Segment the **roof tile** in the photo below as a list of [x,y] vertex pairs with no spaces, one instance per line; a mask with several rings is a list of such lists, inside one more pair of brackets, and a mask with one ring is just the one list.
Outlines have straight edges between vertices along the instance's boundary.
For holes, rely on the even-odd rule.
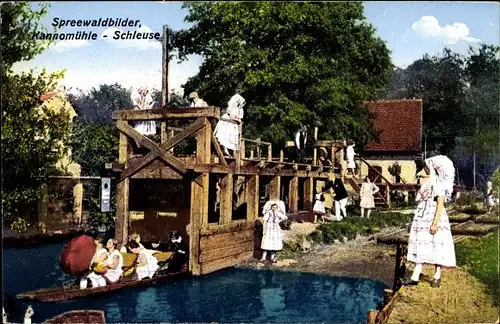
[[422,112],[423,102],[420,98],[419,100],[384,100],[364,103],[370,112],[374,114],[373,125],[379,132],[380,143],[370,141],[364,151],[409,151],[420,152],[422,144]]

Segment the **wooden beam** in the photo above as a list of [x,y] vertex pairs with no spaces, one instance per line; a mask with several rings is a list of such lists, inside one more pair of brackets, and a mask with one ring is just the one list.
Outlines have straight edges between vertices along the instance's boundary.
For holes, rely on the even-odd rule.
[[218,224],[209,224],[207,228],[201,229],[200,234],[202,236],[208,236],[226,233],[246,230],[249,229],[253,229],[254,223],[246,220],[240,220],[238,221],[233,221],[229,224],[220,225]]
[[246,191],[247,209],[247,221],[254,221],[259,215],[259,176],[254,175],[249,177],[245,187]]
[[209,118],[220,118],[220,108],[213,106],[198,108],[200,107],[167,108],[144,110],[129,110],[131,109],[114,111],[111,117],[115,120],[133,120],[137,121],[142,120],[159,120],[164,119],[187,118],[200,118],[204,117]]
[[207,250],[214,250],[223,247],[250,241],[253,240],[253,236],[254,234],[252,229],[246,229],[248,230],[232,232],[208,236],[200,236],[200,248],[202,251]]
[[[116,201],[117,206],[116,207],[115,232],[115,238],[120,245],[125,244],[128,240],[129,216],[129,178],[126,178],[125,180],[117,184]],[[118,162],[126,166],[128,155],[128,140],[125,134],[120,133],[119,144],[119,157]]]
[[305,178],[303,181],[303,206],[304,210],[312,210],[313,204],[312,206],[314,191],[314,179],[312,178]]
[[232,202],[233,192],[233,174],[226,174],[220,181],[220,211],[219,224],[229,224],[232,219],[233,206]]
[[213,145],[215,149],[220,162],[221,162],[223,166],[227,166],[228,165],[224,155],[222,151],[219,143],[214,135],[213,131],[211,134],[212,144]]
[[[209,190],[209,173],[202,173],[193,181],[191,181],[191,199],[190,232],[190,247],[189,264],[190,270],[193,275],[201,275],[201,267],[199,261],[200,250],[199,246],[200,242],[200,230],[208,225],[208,218],[209,208],[208,204]],[[197,152],[196,157],[196,164],[210,163],[211,157],[210,151],[211,145],[211,130],[210,123],[196,133]],[[206,118],[202,122],[207,123]]]
[[275,176],[271,181],[269,184],[269,199],[272,200],[280,200],[280,195],[281,177],[279,176]]
[[290,180],[289,187],[289,212],[292,213],[297,213],[298,211],[299,190],[298,185],[299,187],[299,179],[298,177],[294,177]]
[[211,250],[202,250],[200,254],[199,262],[203,263],[220,259],[224,259],[224,258],[253,250],[253,237],[248,240],[244,242],[227,246],[221,247],[217,249]]
[[[313,166],[316,166],[317,164],[317,148],[314,148],[313,153]],[[318,127],[315,127],[314,130],[314,140],[316,143],[318,136]]]
[[313,142],[313,147],[325,147],[338,146],[342,146],[344,141],[342,140],[315,140],[314,144]]
[[[149,149],[153,155],[158,157],[166,162],[173,167],[178,171],[183,174],[187,172],[185,164],[169,153],[145,136],[139,133],[133,128],[124,121],[117,121],[117,128],[123,133],[127,135],[133,139],[139,142],[143,146]],[[152,161],[151,156],[148,154],[145,158],[144,165]],[[124,179],[123,174],[120,180]],[[140,166],[139,169],[144,166]]]
[[249,259],[252,255],[254,251],[249,251],[234,255],[221,259],[203,263],[202,262],[200,270],[200,274],[206,274],[225,268],[230,267]]
[[[168,91],[169,59],[169,40],[168,25],[163,25],[162,46],[162,107],[165,107],[168,103]],[[163,121],[162,124],[163,126]]]
[[[185,129],[169,139],[160,146],[160,150],[167,150],[173,147],[189,136],[193,134],[209,124],[205,119],[199,119],[194,123],[187,127]],[[150,152],[145,156],[131,168],[127,168],[121,176],[119,181],[131,176],[142,168],[143,168],[154,160],[158,155],[153,152]],[[155,145],[156,144],[134,130],[125,122],[121,121],[117,121],[117,126],[119,130],[124,130],[126,135],[134,134],[132,135],[136,137],[140,136]],[[167,160],[166,162],[170,164]]]
[[162,120],[160,124],[160,140],[161,144],[165,143],[167,140],[167,122],[166,120]]

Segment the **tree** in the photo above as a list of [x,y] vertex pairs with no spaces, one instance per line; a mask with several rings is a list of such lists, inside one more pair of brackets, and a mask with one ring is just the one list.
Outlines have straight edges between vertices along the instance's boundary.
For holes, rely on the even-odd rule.
[[2,153],[2,183],[3,187],[2,206],[4,220],[8,222],[13,221],[17,217],[24,218],[28,216],[27,207],[37,200],[37,178],[59,173],[64,170],[57,170],[55,164],[66,152],[71,133],[69,115],[63,111],[56,113],[41,105],[40,96],[47,91],[55,89],[58,80],[62,77],[62,73],[48,74],[44,71],[39,75],[34,75],[31,71],[18,74],[14,74],[11,70],[12,65],[18,61],[31,59],[45,49],[50,43],[35,40],[32,36],[36,31],[44,31],[39,20],[47,13],[47,5],[43,4],[38,11],[32,9],[28,2],[2,2],[1,7],[1,31],[0,40],[2,51],[1,91],[2,103],[2,113],[1,117],[2,135],[1,141]]
[[173,47],[178,50],[180,59],[184,59],[188,54],[199,54],[205,56],[199,74],[189,79],[184,88],[186,93],[196,91],[212,105],[225,106],[230,97],[238,92],[246,99],[248,104],[244,130],[247,136],[257,136],[272,142],[278,142],[284,138],[291,138],[301,123],[311,126],[319,120],[325,126],[321,133],[330,138],[354,138],[360,143],[364,143],[374,135],[367,111],[362,105],[362,101],[371,99],[376,91],[385,85],[392,67],[389,50],[384,42],[375,36],[375,29],[364,19],[362,3],[358,2],[316,3],[250,2],[238,3],[216,2],[191,2],[184,5],[189,11],[186,21],[194,25],[188,29],[176,32],[172,36]]
[[29,2],[25,1],[15,2],[2,2],[0,5],[1,21],[0,44],[2,50],[1,54],[2,60],[2,69],[5,71],[10,70],[14,63],[26,60],[31,60],[37,55],[41,53],[49,46],[51,42],[38,40],[32,36],[38,32],[47,32],[46,27],[41,23],[41,19],[48,13],[49,3],[39,3],[39,10],[34,10]]
[[102,84],[97,88],[94,87],[87,92],[79,91],[78,95],[70,95],[70,100],[75,108],[79,120],[88,123],[100,123],[111,124],[113,123],[112,116],[113,111],[117,110],[130,109],[134,106],[131,100],[131,91],[126,89],[117,83],[110,85],[106,84]]

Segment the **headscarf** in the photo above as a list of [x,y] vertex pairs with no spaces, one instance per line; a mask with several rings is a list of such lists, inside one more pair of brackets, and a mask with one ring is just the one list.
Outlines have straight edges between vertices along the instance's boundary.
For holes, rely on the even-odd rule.
[[430,172],[430,177],[429,182],[433,189],[435,196],[444,196],[446,201],[450,201],[454,189],[455,169],[452,161],[446,156],[442,155],[439,155],[425,160],[425,165],[429,168]]
[[153,109],[154,103],[154,101],[152,97],[151,92],[147,86],[143,85],[135,89],[131,94],[131,99],[136,110],[142,110]]
[[270,209],[271,211],[272,206],[276,204],[278,206],[278,210],[283,213],[286,214],[286,209],[285,204],[283,201],[279,200],[270,200],[266,202],[263,208],[263,215],[265,215]]
[[244,115],[243,108],[246,104],[246,100],[240,95],[236,93],[230,100],[228,103],[227,114],[231,117],[235,117],[241,119],[243,118],[243,113]]

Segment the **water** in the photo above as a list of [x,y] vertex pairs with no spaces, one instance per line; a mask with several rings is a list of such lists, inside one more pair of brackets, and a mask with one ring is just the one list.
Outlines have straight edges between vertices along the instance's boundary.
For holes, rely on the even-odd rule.
[[[32,302],[35,314],[32,319],[34,323],[43,321],[64,312],[79,309],[97,309],[105,311],[107,322],[232,322],[261,323],[267,322],[294,323],[302,322],[315,323],[355,323],[366,322],[366,312],[380,305],[385,284],[376,280],[324,276],[291,272],[282,272],[267,270],[227,269],[209,275],[170,282],[162,282],[155,285],[124,290],[102,296],[95,296],[59,303],[46,303]],[[53,244],[31,249],[15,249],[5,248],[3,256],[3,287],[5,296],[13,296],[22,292],[70,283],[74,279],[62,273],[58,265],[58,260],[63,244]],[[10,322],[21,322],[28,303],[20,301],[12,301],[8,312]]]

